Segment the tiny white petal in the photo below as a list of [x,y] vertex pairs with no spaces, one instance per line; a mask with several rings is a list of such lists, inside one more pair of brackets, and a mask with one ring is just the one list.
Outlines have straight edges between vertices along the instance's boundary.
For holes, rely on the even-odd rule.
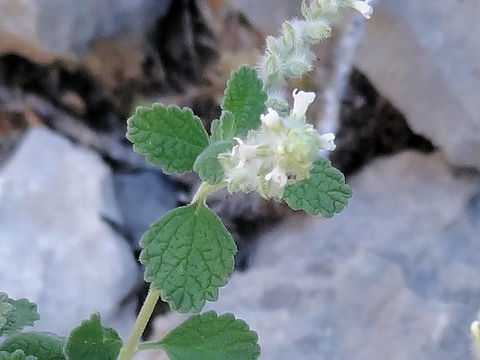
[[320,136],[321,145],[319,146],[323,149],[328,151],[332,151],[335,150],[336,146],[334,142],[335,138],[335,135],[332,133],[327,133],[325,134]]
[[233,139],[240,145],[243,145],[244,143],[242,139],[238,137],[234,137]]
[[370,19],[373,13],[373,9],[369,4],[370,0],[357,0],[353,1],[352,6],[354,8],[362,14],[365,18]]
[[247,161],[256,157],[256,153],[257,151],[258,145],[248,145],[243,142],[240,138],[234,138],[238,143],[238,145],[234,146],[232,149],[231,156],[238,159],[238,163],[236,167],[237,168],[239,168],[244,167]]
[[269,108],[268,109],[267,114],[263,115],[263,113],[260,117],[263,124],[268,127],[271,127],[278,123],[280,119],[279,116],[278,112],[273,109]]
[[287,177],[285,173],[285,171],[278,167],[275,167],[272,171],[265,175],[265,180],[276,182],[279,187],[283,187],[286,185],[287,181]]
[[300,119],[304,117],[309,106],[314,100],[315,98],[315,93],[311,92],[298,91],[296,88],[293,92],[294,102],[292,114],[295,118]]

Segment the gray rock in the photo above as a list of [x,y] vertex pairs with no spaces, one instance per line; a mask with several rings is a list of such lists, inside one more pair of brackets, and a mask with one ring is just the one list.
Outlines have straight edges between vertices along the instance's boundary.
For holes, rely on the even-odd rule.
[[138,240],[147,230],[153,222],[157,220],[167,212],[176,206],[176,195],[174,187],[160,172],[154,171],[142,171],[137,173],[119,174],[114,175],[113,181],[114,187],[120,210],[123,216],[123,227],[128,233],[133,242],[133,247],[139,247]]
[[70,0],[0,0],[0,27],[26,39],[40,43],[47,48],[55,52],[73,52],[79,54],[84,54],[92,41],[111,36],[123,30],[127,29],[131,32],[143,33],[160,16],[166,12],[171,0],[84,0],[80,1]]
[[281,26],[283,22],[296,16],[301,16],[300,9],[300,2],[287,0],[264,0],[260,1],[256,0],[236,0],[234,5],[242,10],[252,23],[260,28],[270,34],[276,35],[280,32]]
[[44,128],[38,128],[27,131],[18,148],[0,172],[0,289],[15,298],[26,297],[37,303],[41,317],[36,328],[66,334],[83,319],[89,317],[92,312],[99,311],[107,324],[117,324],[123,334],[130,328],[134,313],[133,309],[122,314],[120,303],[132,289],[138,276],[138,268],[127,242],[119,236],[102,220],[103,216],[120,220],[113,195],[110,170],[96,153],[73,145],[65,139]]
[[471,35],[480,33],[480,23],[477,18],[480,13],[480,2],[473,0],[458,1],[454,0],[425,1],[409,0],[382,0],[368,24],[365,35],[356,57],[355,63],[370,79],[374,84],[406,117],[414,132],[421,134],[431,139],[434,144],[442,148],[451,162],[459,165],[480,168],[480,102],[477,97],[480,92],[480,43],[477,36]]
[[452,173],[444,158],[438,154],[428,155],[406,152],[392,157],[377,160],[350,181],[355,194],[345,211],[330,220],[300,216],[291,219],[262,238],[252,267],[244,273],[235,273],[225,288],[220,290],[219,302],[208,304],[207,308],[222,312],[232,312],[249,323],[259,334],[264,360],[302,359],[307,360],[427,359],[448,360],[466,360],[470,351],[468,329],[480,307],[480,264],[477,260],[480,248],[480,180],[478,175]]

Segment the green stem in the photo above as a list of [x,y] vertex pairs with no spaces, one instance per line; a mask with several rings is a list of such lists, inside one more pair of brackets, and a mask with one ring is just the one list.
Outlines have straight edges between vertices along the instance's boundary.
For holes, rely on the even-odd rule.
[[138,316],[134,326],[127,341],[123,346],[120,352],[118,360],[130,360],[134,354],[138,343],[152,314],[156,304],[160,296],[160,291],[150,289]]
[[193,203],[201,201],[205,201],[206,197],[211,194],[225,187],[225,183],[221,183],[214,185],[210,184],[206,182],[202,182],[191,202],[193,205]]
[[147,342],[138,343],[137,348],[138,351],[154,349],[159,349],[160,346],[158,341],[151,341]]

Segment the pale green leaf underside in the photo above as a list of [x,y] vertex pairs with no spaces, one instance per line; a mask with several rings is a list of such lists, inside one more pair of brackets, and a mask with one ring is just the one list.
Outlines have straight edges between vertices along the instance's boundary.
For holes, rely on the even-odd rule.
[[23,353],[23,351],[19,350],[16,351],[12,353],[1,351],[0,352],[0,360],[38,360],[36,357],[32,356],[28,356]]
[[26,326],[32,326],[36,320],[40,318],[37,312],[37,306],[26,299],[20,299],[16,300],[9,298],[7,294],[3,293],[0,293],[0,336],[12,334],[22,329]]
[[236,134],[236,120],[234,114],[229,111],[224,110],[221,115],[220,120],[214,120],[211,125],[211,130],[210,143],[213,143],[221,141],[228,141],[233,139]]
[[327,159],[321,158],[315,162],[308,179],[302,181],[285,187],[283,198],[290,207],[295,210],[303,210],[312,215],[319,215],[329,218],[343,210],[352,194],[351,188],[345,184],[345,179],[342,173],[333,167]]
[[218,154],[229,152],[233,145],[232,142],[221,141],[210,144],[197,158],[194,164],[194,169],[202,180],[211,184],[218,184],[223,180],[224,176],[224,170],[221,164],[218,159]]
[[260,348],[257,342],[258,338],[256,333],[250,329],[248,325],[242,320],[238,320],[231,314],[225,314],[218,317],[215,312],[211,311],[200,315],[194,315],[172,331],[163,339],[159,342],[159,346],[165,350],[171,360],[254,360],[258,358],[260,354]]
[[161,166],[166,173],[174,172],[181,173],[192,170],[195,159],[203,150],[208,144],[208,136],[200,120],[190,109],[186,108],[181,109],[173,105],[166,107],[161,104],[154,104],[151,108],[141,107],[137,108],[136,113],[128,121],[127,137],[134,145],[134,150],[139,153],[146,156],[148,161],[154,164]]
[[12,352],[18,349],[22,350],[27,355],[33,355],[39,360],[67,360],[63,350],[65,342],[65,338],[56,335],[51,333],[41,332],[26,332],[24,333],[18,333],[7,338],[0,346],[0,351]]
[[123,343],[117,332],[110,328],[103,327],[101,323],[99,314],[93,314],[90,319],[82,322],[81,325],[73,330],[67,339],[65,347],[65,352],[69,360],[116,360]]
[[218,298],[218,289],[226,283],[228,276],[233,270],[236,246],[232,238],[219,219],[211,210],[201,203],[195,203],[190,205],[172,210],[152,225],[148,231],[143,235],[140,243],[143,249],[140,256],[140,262],[146,266],[145,275],[146,281],[151,282],[153,288],[160,290],[162,299],[170,304],[171,308],[180,312],[196,312],[200,311],[206,300],[213,301]]
[[244,136],[249,130],[258,128],[260,124],[260,116],[265,110],[265,102],[267,99],[267,95],[263,90],[263,85],[257,74],[256,70],[247,66],[242,66],[232,74],[225,90],[225,96],[222,105],[223,109],[231,112],[235,118],[235,123],[234,136]]

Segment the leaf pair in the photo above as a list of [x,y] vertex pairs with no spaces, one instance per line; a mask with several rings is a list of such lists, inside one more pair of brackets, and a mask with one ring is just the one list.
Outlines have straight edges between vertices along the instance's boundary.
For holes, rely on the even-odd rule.
[[5,360],[15,359],[22,360],[98,360],[116,360],[122,346],[122,341],[116,331],[110,328],[106,328],[101,325],[100,316],[94,313],[89,320],[85,320],[76,328],[71,332],[68,338],[60,337],[54,334],[45,332],[32,332],[18,333],[7,338],[0,346],[0,360],[4,360],[1,355],[2,350],[5,354],[10,354],[10,357],[5,357]]
[[[149,343],[148,348],[160,348],[167,352],[171,360],[254,360],[258,358],[260,351],[257,334],[249,328],[244,321],[237,319],[231,314],[226,314],[219,316],[214,312],[208,312],[203,314],[192,316],[161,340],[157,342]],[[4,341],[0,346],[0,360],[116,360],[123,342],[113,329],[102,327],[99,314],[95,314],[71,332],[67,339],[49,333],[39,332],[18,333]]]
[[146,156],[151,163],[161,166],[164,171],[168,173],[174,172],[181,173],[193,170],[199,173],[201,179],[212,184],[218,184],[223,178],[223,169],[217,158],[218,154],[231,150],[234,136],[243,136],[251,129],[257,128],[260,123],[260,116],[265,110],[266,93],[262,89],[262,83],[254,69],[244,66],[232,74],[227,86],[222,106],[223,111],[220,119],[212,121],[211,130],[212,135],[209,139],[200,119],[188,108],[181,109],[176,106],[166,106],[159,104],[155,104],[150,108],[140,107],[128,121],[127,137],[134,145],[134,150]]

